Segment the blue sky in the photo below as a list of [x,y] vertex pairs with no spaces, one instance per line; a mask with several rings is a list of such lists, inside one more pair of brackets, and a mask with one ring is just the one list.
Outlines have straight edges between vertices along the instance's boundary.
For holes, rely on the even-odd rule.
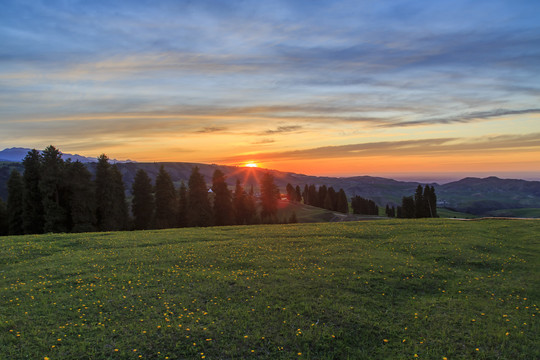
[[399,173],[404,172],[432,172],[540,174],[540,1],[34,1],[3,1],[0,23],[0,148],[18,146],[42,148],[52,143],[64,151],[94,156],[104,151],[114,158],[223,163],[230,164],[253,160],[277,169],[335,175]]

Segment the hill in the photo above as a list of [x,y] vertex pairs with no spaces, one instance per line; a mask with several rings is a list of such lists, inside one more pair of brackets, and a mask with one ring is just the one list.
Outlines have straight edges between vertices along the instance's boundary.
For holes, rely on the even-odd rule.
[[[266,169],[229,166],[222,165],[178,162],[152,163],[141,163],[125,162],[117,164],[125,183],[128,196],[137,171],[143,168],[154,182],[162,164],[169,173],[177,188],[181,182],[187,183],[193,166],[198,166],[201,173],[209,184],[214,170],[219,169],[228,177],[227,181],[231,189],[239,178],[247,187],[252,186],[257,189],[259,180],[265,172],[270,172],[274,176],[276,184],[284,193],[287,183],[302,187],[306,184],[322,185],[331,186],[337,189],[343,188],[349,198],[356,195],[373,200],[380,206],[393,205],[400,205],[402,197],[413,195],[419,182],[408,182],[378,177],[365,176],[347,177],[320,177]],[[532,208],[531,214],[538,214],[535,210],[539,208],[540,200],[540,182],[511,179],[501,179],[494,177],[485,178],[467,178],[457,181],[441,185],[433,183],[438,197],[438,206],[451,209],[458,212],[486,216],[497,210]],[[7,199],[6,183],[11,170],[15,168],[22,172],[22,166],[18,163],[8,162],[0,163],[0,198]],[[88,162],[87,166],[91,172],[95,172],[96,163]]]
[[0,359],[230,359],[249,358],[272,359],[470,359],[532,359],[540,357],[538,312],[540,282],[536,275],[540,270],[539,221],[511,220],[466,221],[426,219],[422,220],[390,220],[324,224],[306,224],[179,229],[155,231],[79,234],[59,234],[6,237],[0,243]]

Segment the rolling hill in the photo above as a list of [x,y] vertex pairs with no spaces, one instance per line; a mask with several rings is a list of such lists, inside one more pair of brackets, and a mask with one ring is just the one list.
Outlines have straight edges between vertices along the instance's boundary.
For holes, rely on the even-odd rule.
[[[241,180],[248,189],[252,185],[257,192],[258,181],[265,172],[270,172],[274,177],[277,186],[284,192],[287,183],[302,187],[307,184],[332,186],[337,190],[343,188],[349,197],[357,195],[374,200],[379,206],[392,205],[399,205],[403,196],[412,196],[419,183],[393,180],[387,178],[366,176],[346,177],[323,177],[306,175],[259,168],[250,168],[209,164],[180,162],[150,163],[118,162],[117,166],[122,174],[128,196],[137,171],[143,168],[154,181],[162,164],[167,171],[177,187],[182,182],[187,183],[193,167],[198,166],[201,173],[209,184],[214,170],[219,169],[227,176],[229,185],[233,187],[237,179]],[[540,181],[531,181],[512,179],[501,179],[496,177],[478,178],[469,177],[461,180],[440,185],[435,183],[429,184],[434,186],[437,194],[439,207],[448,208],[457,211],[477,215],[493,215],[495,211],[505,210],[505,214],[524,214],[514,209],[533,209],[527,213],[536,218],[538,213],[535,209],[540,208]],[[0,197],[6,200],[7,195],[6,183],[12,170],[24,171],[21,163],[11,162],[0,162]],[[94,174],[96,166],[96,162],[85,162],[88,169]]]

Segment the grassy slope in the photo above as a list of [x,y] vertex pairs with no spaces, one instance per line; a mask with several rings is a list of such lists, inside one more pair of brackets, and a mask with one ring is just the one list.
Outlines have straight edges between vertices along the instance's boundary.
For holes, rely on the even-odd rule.
[[538,316],[539,294],[539,246],[540,221],[504,220],[465,221],[439,219],[435,220],[386,220],[324,224],[302,224],[65,235],[4,237],[0,245],[0,359],[125,359],[236,358],[399,359],[420,358],[531,359],[540,357]]

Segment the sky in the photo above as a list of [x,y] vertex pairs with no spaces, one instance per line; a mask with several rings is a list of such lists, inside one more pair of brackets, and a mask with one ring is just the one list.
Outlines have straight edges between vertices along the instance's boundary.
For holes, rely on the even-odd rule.
[[263,167],[312,175],[453,178],[488,175],[540,179],[540,0],[394,1],[209,1],[107,1],[3,0],[0,20],[0,149],[12,147],[44,148],[51,144],[64,152],[92,156],[104,153],[112,158],[142,161],[175,161],[241,165],[252,161]]

